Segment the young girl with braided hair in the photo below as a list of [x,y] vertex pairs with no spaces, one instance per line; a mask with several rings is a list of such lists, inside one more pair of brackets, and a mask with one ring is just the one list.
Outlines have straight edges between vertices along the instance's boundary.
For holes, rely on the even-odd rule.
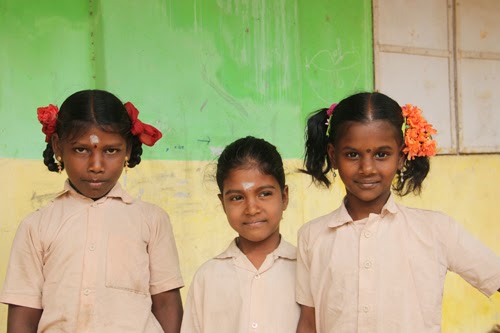
[[441,332],[441,306],[446,270],[454,271],[485,295],[490,296],[500,288],[500,258],[474,238],[449,216],[438,212],[406,207],[396,203],[391,192],[401,196],[411,193],[420,193],[423,182],[429,171],[429,157],[435,154],[436,144],[430,136],[436,132],[422,116],[420,109],[412,105],[401,106],[383,93],[366,93],[351,95],[330,108],[317,111],[308,119],[305,150],[304,172],[310,175],[316,184],[331,185],[327,174],[332,171],[335,178],[337,172],[345,186],[346,195],[339,208],[302,226],[298,236],[297,281],[296,298],[302,307],[297,332],[344,333],[363,332],[378,333],[403,332],[428,333]]
[[158,206],[133,198],[122,189],[118,182],[122,171],[140,164],[143,144],[151,146],[161,137],[161,132],[137,119],[139,111],[130,103],[123,104],[114,94],[99,90],[85,90],[74,93],[65,100],[60,109],[53,105],[38,109],[38,116],[47,145],[43,155],[45,164],[50,171],[66,171],[68,177],[63,190],[48,204],[29,215],[20,224],[13,243],[5,284],[0,295],[0,302],[8,304],[8,332],[179,332],[182,315],[182,306],[179,290],[183,285],[179,267],[177,251],[168,215]]

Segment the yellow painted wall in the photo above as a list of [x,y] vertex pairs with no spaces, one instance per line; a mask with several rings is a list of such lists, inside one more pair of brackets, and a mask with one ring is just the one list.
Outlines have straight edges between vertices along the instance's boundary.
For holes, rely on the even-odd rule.
[[[199,265],[224,249],[235,234],[228,226],[216,195],[217,189],[213,177],[214,165],[207,162],[146,161],[128,172],[126,186],[131,194],[159,205],[170,213],[179,250],[182,271],[187,285],[181,292],[185,296],[195,270]],[[500,155],[479,155],[475,156],[440,156],[432,159],[431,172],[424,185],[422,197],[407,197],[400,201],[408,205],[443,211],[451,215],[496,253],[500,255],[500,224],[497,213],[500,178]],[[0,159],[0,184],[4,184],[0,202],[2,215],[0,222],[0,287],[3,282],[11,243],[18,224],[23,217],[36,208],[40,207],[62,188],[65,176],[47,172],[41,161],[13,159]],[[485,333],[496,323],[500,323],[500,293],[488,299],[475,290],[454,274],[450,273],[446,281],[443,309],[443,333]],[[290,203],[281,227],[282,233],[286,239],[295,244],[296,230],[307,221],[332,210],[338,206],[343,194],[343,189],[339,183],[329,190],[317,189],[310,185],[309,178],[294,171],[301,165],[299,160],[286,160],[288,173],[287,180],[290,187]],[[5,332],[7,307],[0,304],[0,332]]]

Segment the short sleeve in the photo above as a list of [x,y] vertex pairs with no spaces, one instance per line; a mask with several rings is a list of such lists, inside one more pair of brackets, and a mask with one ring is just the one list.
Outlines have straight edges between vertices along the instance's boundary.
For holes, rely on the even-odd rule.
[[309,246],[309,236],[307,224],[300,229],[298,233],[297,250],[297,259],[296,282],[296,299],[297,303],[311,307],[314,307],[314,303],[311,291],[310,280],[310,257],[308,252]]
[[0,294],[0,302],[7,304],[13,304],[38,309],[42,309],[42,293],[44,280],[43,271],[43,255],[37,228],[36,227],[36,218],[40,214],[34,213],[24,220],[19,226],[13,241],[6,277],[2,292]]
[[459,275],[470,284],[487,296],[494,294],[500,287],[500,258],[494,253],[470,234],[465,228],[450,218],[447,235],[448,239],[447,253],[449,269]]
[[153,295],[166,291],[182,287],[184,286],[181,274],[177,249],[173,233],[172,225],[171,225],[168,214],[162,209],[155,206],[153,217],[154,220],[152,224],[151,237],[148,246],[148,251],[150,262],[150,293]]

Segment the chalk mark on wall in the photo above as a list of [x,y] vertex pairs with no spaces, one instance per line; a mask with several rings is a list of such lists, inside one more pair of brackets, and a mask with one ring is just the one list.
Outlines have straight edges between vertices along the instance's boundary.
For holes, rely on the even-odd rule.
[[208,83],[210,87],[212,87],[215,92],[227,102],[233,106],[240,114],[246,117],[248,116],[248,113],[243,105],[237,101],[234,97],[229,94],[221,87],[209,77],[205,63],[204,65],[203,63],[201,72],[202,78],[203,80]]
[[208,136],[207,135],[207,139],[200,139],[196,140],[199,142],[204,142],[208,145],[211,141],[210,137]]

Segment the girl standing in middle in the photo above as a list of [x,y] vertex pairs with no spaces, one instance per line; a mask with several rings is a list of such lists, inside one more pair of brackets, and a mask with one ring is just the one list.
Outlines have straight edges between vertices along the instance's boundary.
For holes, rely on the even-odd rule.
[[288,333],[295,331],[301,310],[295,300],[295,284],[296,248],[284,240],[279,233],[279,226],[282,215],[288,204],[288,188],[286,184],[282,159],[274,146],[264,140],[251,137],[245,137],[237,140],[225,148],[218,160],[216,179],[220,192],[219,197],[230,226],[239,234],[224,252],[202,265],[196,273],[187,296],[185,313],[181,329],[181,333],[224,333],[247,332]]

